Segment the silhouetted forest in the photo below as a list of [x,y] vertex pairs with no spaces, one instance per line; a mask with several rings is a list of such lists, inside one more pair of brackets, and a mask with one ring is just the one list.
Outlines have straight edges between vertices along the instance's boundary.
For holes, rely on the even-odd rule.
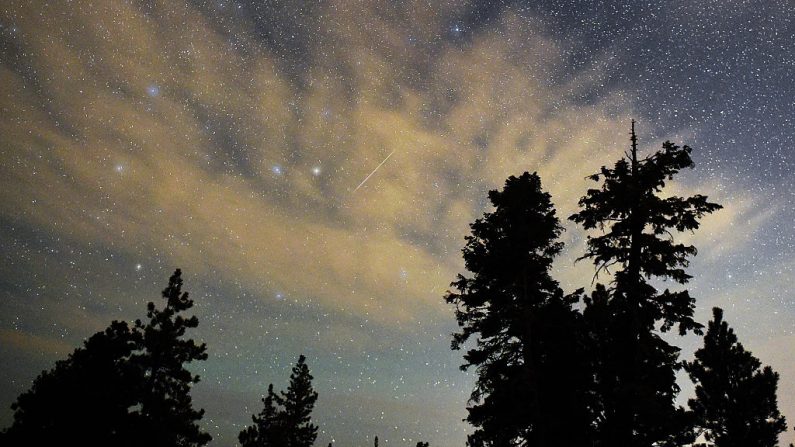
[[[678,233],[697,231],[703,217],[722,208],[701,194],[684,197],[664,195],[662,190],[684,169],[692,168],[691,148],[665,141],[659,151],[643,156],[639,153],[633,120],[628,154],[589,177],[595,184],[579,200],[579,210],[568,219],[589,232],[585,251],[578,259],[594,263],[592,290],[564,291],[552,275],[552,264],[564,248],[560,238],[563,226],[537,172],[508,177],[503,188],[487,193],[494,209],[473,222],[462,253],[467,271],[457,276],[444,300],[453,305],[460,331],[452,335],[452,349],[464,349],[462,369],[474,368],[477,378],[467,409],[472,430],[467,443],[470,447],[668,447],[694,445],[725,447],[773,447],[788,426],[777,407],[778,374],[747,351],[716,307],[706,329],[694,319],[695,300],[684,287],[691,278],[686,269],[697,248],[679,241]],[[34,380],[33,385],[13,402],[14,422],[0,434],[1,445],[203,446],[212,439],[199,425],[205,411],[193,408],[190,391],[200,378],[186,370],[186,364],[207,359],[207,347],[192,340],[187,333],[198,325],[197,317],[186,315],[194,303],[182,289],[181,271],[176,269],[162,293],[161,305],[149,302],[145,319],[130,323],[115,321]],[[293,368],[287,391],[275,391],[271,383],[262,401],[262,408],[237,438],[243,447],[312,447],[319,431],[311,416],[318,397],[306,359],[302,354]],[[673,330],[681,336],[691,333],[704,337],[693,361],[680,360],[680,349],[660,335]],[[676,404],[678,371],[685,371],[696,388],[686,408]],[[657,288],[671,282],[677,290]]]

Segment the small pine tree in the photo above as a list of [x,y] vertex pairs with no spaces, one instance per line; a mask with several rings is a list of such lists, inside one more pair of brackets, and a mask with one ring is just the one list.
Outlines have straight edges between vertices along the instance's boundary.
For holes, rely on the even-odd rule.
[[262,400],[263,404],[263,408],[259,414],[252,416],[253,425],[248,427],[241,431],[238,437],[240,444],[244,447],[266,447],[287,446],[285,435],[283,416],[282,412],[275,406],[278,398],[274,392],[272,383],[268,388],[267,394]]
[[695,352],[695,361],[686,363],[686,369],[696,386],[695,390],[696,398],[688,400],[695,417],[697,425],[703,432],[707,441],[712,442],[715,447],[774,447],[778,445],[778,435],[786,430],[786,423],[777,406],[776,390],[779,377],[769,366],[761,367],[760,361],[744,348],[733,331],[723,319],[723,311],[719,308],[713,308],[713,318],[704,337],[704,346]]
[[311,382],[313,378],[305,362],[305,358],[302,354],[293,368],[288,389],[277,395],[273,390],[273,384],[269,385],[268,393],[263,400],[264,408],[259,414],[252,417],[254,425],[247,427],[239,433],[238,439],[243,447],[311,447],[316,440],[318,427],[311,423],[311,416],[318,394],[313,389]]
[[305,361],[305,356],[301,355],[298,360],[297,364],[293,367],[288,388],[279,398],[278,403],[284,407],[284,422],[287,433],[288,447],[311,447],[316,439],[318,427],[311,423],[311,414],[318,396],[311,384],[313,378]]

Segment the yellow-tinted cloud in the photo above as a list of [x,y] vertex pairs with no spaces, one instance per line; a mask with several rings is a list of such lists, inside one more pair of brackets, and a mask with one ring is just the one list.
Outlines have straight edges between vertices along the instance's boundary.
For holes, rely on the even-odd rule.
[[26,353],[28,355],[35,353],[39,355],[51,355],[62,356],[74,350],[74,347],[70,344],[59,339],[49,338],[27,333],[5,329],[0,329],[0,341],[5,348],[10,348],[17,351]]
[[[487,189],[499,187],[508,175],[538,170],[565,220],[588,185],[585,176],[617,158],[625,147],[629,105],[618,95],[607,95],[595,104],[580,103],[576,96],[601,78],[597,71],[561,80],[563,51],[536,23],[508,12],[494,26],[459,45],[435,38],[451,4],[429,12],[427,22],[404,21],[396,10],[385,19],[376,3],[351,9],[341,3],[323,13],[331,26],[310,43],[305,83],[299,86],[268,48],[256,42],[251,25],[241,21],[225,32],[199,11],[183,4],[157,3],[148,11],[120,2],[36,5],[19,0],[4,7],[3,19],[18,27],[16,38],[25,60],[14,69],[2,68],[2,150],[7,161],[2,167],[2,215],[84,244],[99,243],[122,252],[140,253],[156,247],[171,263],[201,274],[219,273],[219,281],[238,281],[255,291],[286,290],[296,297],[313,296],[328,309],[343,310],[372,320],[402,322],[443,308],[440,297],[460,267],[459,250],[470,223],[478,215]],[[565,282],[584,286],[583,266],[562,272]],[[391,152],[392,158],[357,192],[352,190]],[[583,241],[576,229],[565,236]]]

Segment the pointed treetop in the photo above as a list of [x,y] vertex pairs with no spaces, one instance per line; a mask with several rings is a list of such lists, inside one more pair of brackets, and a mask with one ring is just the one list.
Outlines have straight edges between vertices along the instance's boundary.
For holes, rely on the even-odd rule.
[[704,433],[706,440],[712,442],[716,447],[739,446],[774,447],[778,444],[778,435],[787,429],[786,419],[778,410],[776,393],[779,375],[768,366],[763,366],[758,358],[742,346],[733,330],[723,318],[723,311],[719,308],[713,308],[713,319],[704,338],[704,346],[695,352],[695,361],[685,363],[685,368],[695,385],[695,398],[688,401],[695,418],[697,428]]

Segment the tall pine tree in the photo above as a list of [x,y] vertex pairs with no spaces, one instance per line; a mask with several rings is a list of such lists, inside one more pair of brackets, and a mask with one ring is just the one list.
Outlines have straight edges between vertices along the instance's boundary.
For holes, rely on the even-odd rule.
[[674,375],[681,366],[678,357],[679,350],[660,337],[659,333],[677,326],[681,335],[691,330],[699,332],[701,326],[693,320],[694,301],[687,291],[659,291],[648,281],[654,278],[685,284],[691,277],[683,270],[688,264],[688,257],[696,253],[695,247],[675,242],[672,232],[695,231],[702,217],[721,208],[702,195],[661,197],[662,189],[680,170],[693,167],[689,146],[680,147],[666,140],[661,150],[639,159],[633,120],[631,136],[631,152],[610,168],[604,167],[590,179],[602,182],[600,189],[590,189],[579,202],[581,210],[569,218],[589,229],[603,230],[600,236],[588,236],[586,257],[597,265],[597,274],[614,267],[617,271],[610,288],[599,286],[588,300],[585,315],[592,333],[597,362],[596,375],[598,400],[596,445],[638,447],[681,445],[692,437],[684,409],[676,407],[674,400],[679,390]]
[[185,318],[182,314],[194,305],[187,292],[182,292],[181,270],[177,269],[170,278],[168,286],[161,292],[166,305],[160,310],[151,301],[147,307],[148,324],[136,320],[136,328],[142,335],[142,352],[133,358],[142,370],[144,378],[140,409],[137,413],[140,420],[139,436],[148,446],[201,446],[211,441],[211,436],[200,428],[197,423],[202,417],[205,410],[193,410],[190,389],[200,379],[185,368],[185,364],[194,361],[207,359],[206,344],[197,345],[192,339],[184,339],[186,330],[197,327],[198,319],[194,316]]
[[704,346],[695,352],[695,361],[686,363],[686,369],[695,384],[695,398],[688,401],[696,419],[696,424],[704,434],[707,441],[716,447],[774,447],[778,445],[778,435],[787,429],[785,419],[778,410],[776,392],[779,376],[768,366],[761,368],[761,362],[744,348],[733,331],[723,319],[723,311],[716,307],[704,338]]
[[525,173],[519,177],[509,177],[502,191],[489,191],[489,198],[496,209],[471,225],[472,232],[463,251],[465,266],[471,275],[460,275],[452,285],[456,291],[447,292],[446,301],[456,306],[456,315],[461,332],[454,335],[452,347],[459,350],[472,336],[476,338],[475,346],[466,352],[462,369],[475,367],[478,375],[467,420],[476,428],[467,441],[472,447],[521,445],[544,446],[587,446],[590,418],[587,401],[590,376],[585,353],[579,334],[583,333],[581,315],[572,309],[580,294],[566,296],[549,273],[553,259],[564,245],[557,240],[562,230],[548,193],[543,192],[538,174]]

